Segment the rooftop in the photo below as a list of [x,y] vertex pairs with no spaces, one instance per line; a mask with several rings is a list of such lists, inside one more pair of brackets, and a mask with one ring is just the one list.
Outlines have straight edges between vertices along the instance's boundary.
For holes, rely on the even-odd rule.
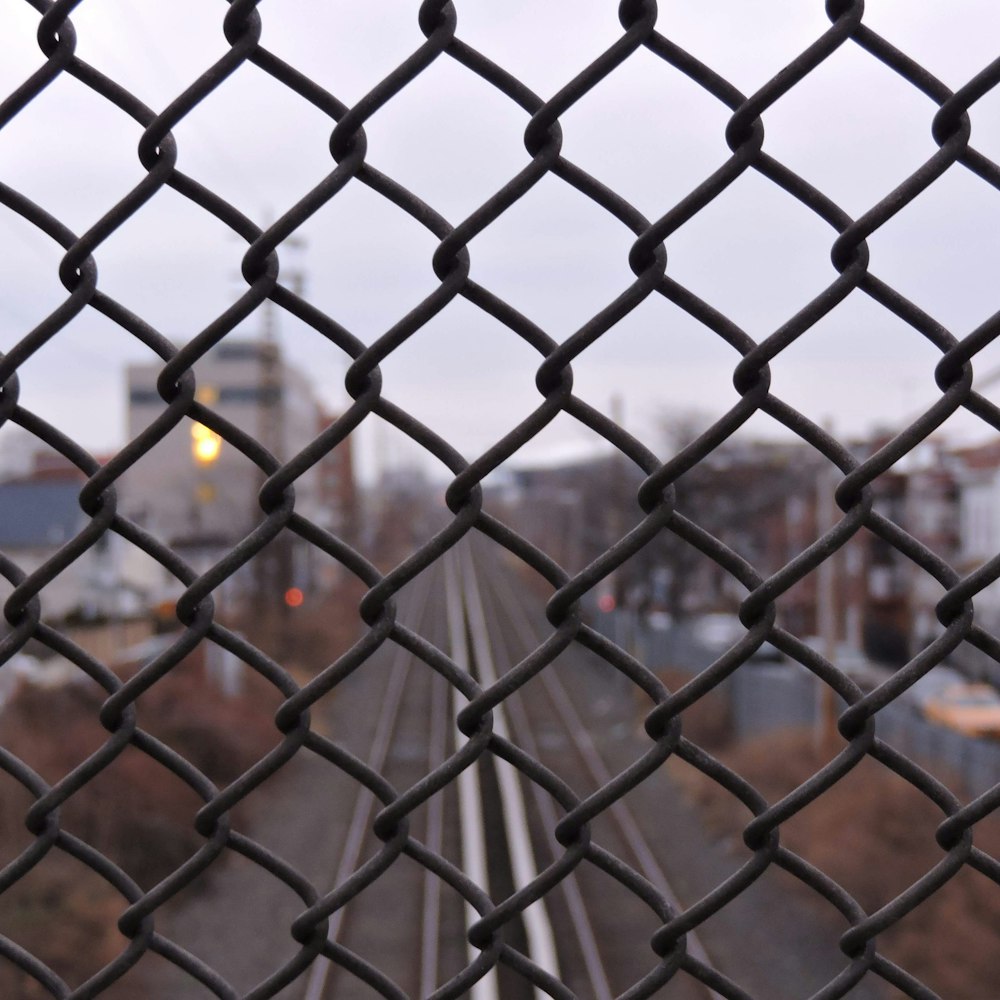
[[0,548],[32,548],[59,545],[70,539],[79,529],[83,515],[78,502],[80,482],[61,480],[24,481],[0,483]]

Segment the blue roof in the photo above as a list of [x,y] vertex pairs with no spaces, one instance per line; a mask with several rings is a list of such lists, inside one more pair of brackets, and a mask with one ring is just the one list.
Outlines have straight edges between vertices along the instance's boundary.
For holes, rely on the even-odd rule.
[[63,544],[78,532],[86,518],[77,502],[82,483],[73,481],[29,482],[0,482],[0,549],[55,546]]

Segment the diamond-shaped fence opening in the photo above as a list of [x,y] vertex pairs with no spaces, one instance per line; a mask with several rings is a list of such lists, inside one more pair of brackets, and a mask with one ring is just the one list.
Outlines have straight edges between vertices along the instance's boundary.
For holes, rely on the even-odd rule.
[[647,997],[990,997],[998,977],[1000,826],[999,412],[992,402],[995,245],[985,220],[1000,183],[990,105],[1000,66],[978,55],[997,15],[972,3],[949,5],[948,26],[969,53],[956,61],[945,29],[914,10],[876,12],[845,0],[780,13],[741,6],[660,11],[653,0],[600,5],[474,10],[439,0],[385,10],[233,2],[160,6],[7,0],[0,119],[0,309],[0,555],[5,623],[0,642],[0,993],[14,998]]

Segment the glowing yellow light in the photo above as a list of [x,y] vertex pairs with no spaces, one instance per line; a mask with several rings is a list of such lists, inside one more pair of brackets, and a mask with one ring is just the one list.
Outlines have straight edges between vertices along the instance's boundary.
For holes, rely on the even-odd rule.
[[222,440],[220,436],[205,426],[199,423],[194,423],[191,428],[192,442],[192,452],[195,459],[199,464],[208,465],[217,460],[221,449]]

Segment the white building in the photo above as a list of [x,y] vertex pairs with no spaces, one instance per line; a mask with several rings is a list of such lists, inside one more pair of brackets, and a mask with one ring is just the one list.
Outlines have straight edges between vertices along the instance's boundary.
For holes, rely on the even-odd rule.
[[[192,419],[185,419],[123,476],[120,486],[120,510],[180,553],[198,571],[205,569],[265,519],[257,498],[265,475],[232,444]],[[195,365],[196,399],[273,452],[280,461],[286,461],[317,436],[321,412],[310,383],[301,373],[286,364],[275,346],[256,340],[225,340]],[[167,408],[155,386],[164,364],[157,362],[128,367],[128,436],[133,440]],[[308,517],[322,519],[319,472],[312,468],[295,482],[296,510]],[[150,565],[150,583],[155,589],[155,578],[167,582],[160,569]],[[307,549],[296,547],[296,560],[301,563]]]
[[[83,476],[50,479],[29,479],[0,483],[0,550],[28,575],[37,570],[86,527],[90,520],[80,508],[79,497]],[[44,587],[40,596],[42,616],[48,621],[61,621],[69,617],[81,620],[116,617],[133,612],[136,606],[135,595],[121,583],[121,562],[124,544],[113,532],[107,532]],[[14,587],[5,580],[0,583],[3,602],[9,597]]]
[[[960,546],[956,569],[963,576],[974,571],[1000,554],[1000,441],[993,441],[987,444],[957,452],[959,462],[957,475]],[[1000,581],[994,581],[973,597],[977,623],[994,634],[1000,633]],[[1000,680],[1000,668],[988,657],[964,644],[953,658],[975,676],[986,677],[996,683]]]
[[[991,445],[961,452],[962,466],[959,477],[960,555],[960,572],[969,572],[993,558],[1000,552],[1000,448]],[[995,605],[1000,611],[1000,589],[990,586],[976,598],[976,606]]]

